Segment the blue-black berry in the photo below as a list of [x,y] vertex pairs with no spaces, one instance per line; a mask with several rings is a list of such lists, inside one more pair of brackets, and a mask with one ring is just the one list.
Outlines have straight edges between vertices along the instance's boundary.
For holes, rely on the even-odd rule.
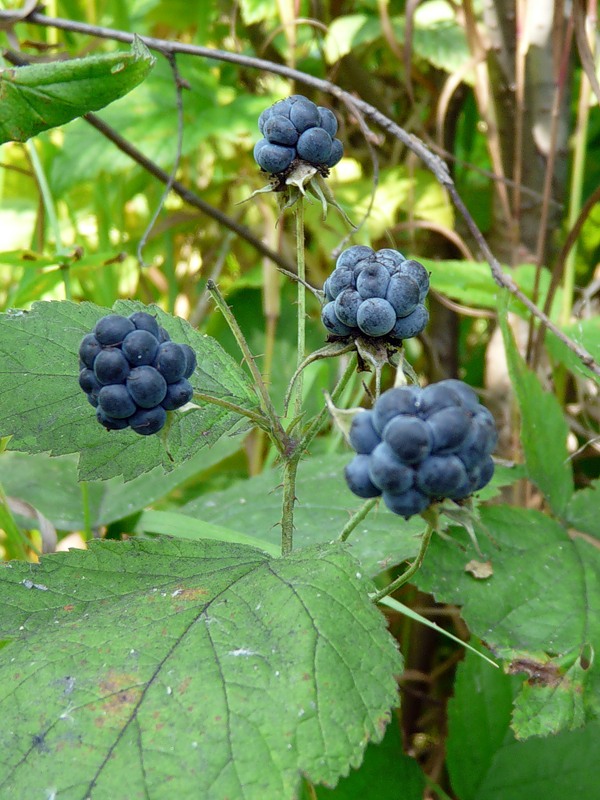
[[400,252],[385,248],[376,252],[367,246],[352,246],[341,253],[337,260],[335,269],[325,282],[323,289],[327,304],[322,311],[322,321],[332,337],[364,336],[374,338],[385,337],[393,343],[418,335],[425,327],[430,317],[423,302],[429,289],[429,273],[418,261],[407,261]]
[[325,171],[339,162],[343,155],[343,143],[335,137],[338,126],[336,117],[331,110],[317,105],[301,95],[293,95],[264,110],[259,117],[258,126],[263,138],[258,141],[254,148],[254,158],[262,169],[271,174],[278,175],[285,172],[298,160],[306,162]]
[[422,512],[432,504],[446,498],[461,500],[483,488],[493,477],[494,465],[491,454],[497,443],[497,433],[493,418],[489,411],[479,403],[472,389],[459,380],[445,380],[422,389],[417,386],[395,387],[382,394],[370,412],[358,412],[352,423],[349,439],[357,454],[345,471],[348,487],[360,497],[373,497],[382,494],[384,502],[391,511],[406,518]]
[[188,379],[196,369],[196,354],[189,345],[171,342],[168,332],[159,325],[155,317],[146,312],[135,312],[128,317],[110,313],[98,321],[93,332],[84,336],[79,348],[79,385],[86,395],[88,401],[96,410],[96,418],[103,427],[110,431],[130,428],[141,435],[150,435],[159,432],[167,420],[167,411],[176,410],[190,401],[193,395],[193,388]]

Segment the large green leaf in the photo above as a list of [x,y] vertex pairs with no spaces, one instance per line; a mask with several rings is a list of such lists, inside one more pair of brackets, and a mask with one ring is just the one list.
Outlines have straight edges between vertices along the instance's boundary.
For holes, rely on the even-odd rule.
[[366,800],[371,797],[375,800],[422,800],[425,786],[424,776],[416,760],[404,753],[399,720],[394,718],[388,728],[381,744],[370,744],[366,749],[363,763],[358,771],[350,773],[348,777],[341,780],[335,789],[318,788],[317,800]]
[[[494,653],[506,660],[510,672],[526,675],[525,690],[518,699],[513,720],[514,729],[518,736],[540,735],[577,727],[600,713],[600,665],[593,655],[600,652],[600,549],[584,537],[571,537],[561,525],[540,512],[503,506],[481,508],[482,535],[478,537],[493,568],[493,575],[484,580],[474,578],[465,568],[473,556],[439,539],[433,541],[422,569],[415,579],[420,588],[433,593],[438,601],[463,605],[462,614],[471,631],[488,645]],[[468,548],[468,535],[456,529],[452,535],[463,545]],[[486,530],[496,542],[497,547],[482,536]]]
[[600,761],[597,757],[600,724],[596,722],[576,731],[562,733],[551,737],[516,741],[509,729],[510,708],[514,682],[510,677],[490,668],[485,662],[473,655],[468,654],[458,669],[453,700],[448,704],[449,734],[447,745],[447,762],[453,790],[461,800],[563,800],[567,798],[595,798],[600,784]]
[[[420,259],[430,272],[431,288],[470,307],[482,307],[496,310],[500,290],[487,263],[462,260],[446,260]],[[520,289],[529,297],[534,296],[534,286],[537,286],[538,302],[542,302],[550,282],[550,278],[548,272],[542,272],[536,284],[536,269],[533,265],[523,264],[512,270],[511,274]],[[524,315],[530,313],[521,304],[514,301],[515,312]]]
[[[250,147],[252,137],[259,135],[256,122],[261,111],[270,104],[268,98],[239,93],[226,84],[221,71],[208,68],[205,61],[181,54],[176,61],[182,78],[190,84],[184,96],[184,114],[185,134],[182,146],[183,155],[196,155],[201,146],[225,150],[228,158],[240,149],[240,142],[247,141],[246,147]],[[116,102],[102,112],[102,118],[153,161],[170,171],[176,155],[177,143],[177,98],[171,70],[166,60],[161,59],[146,80],[122,102]],[[49,180],[52,191],[59,196],[73,186],[80,187],[82,182],[96,179],[101,174],[122,176],[124,171],[138,169],[129,156],[117,149],[113,143],[91,128],[85,120],[77,120],[65,130],[64,146],[52,157]],[[139,191],[139,183],[135,183],[135,192]],[[77,159],[73,159],[72,152],[77,152]]]
[[142,41],[136,38],[129,53],[118,52],[104,55],[11,68],[0,71],[0,143],[13,140],[23,142],[40,132],[65,123],[88,112],[99,109],[126,94],[144,79],[156,61]]
[[[201,475],[240,448],[240,442],[233,438],[222,438],[212,447],[204,449],[166,475],[160,466],[126,483],[119,477],[107,480],[88,482],[84,490],[77,479],[77,458],[73,456],[50,457],[46,454],[31,455],[8,450],[0,456],[0,482],[6,494],[23,500],[45,515],[59,530],[83,530],[86,513],[90,527],[96,528],[130,516],[163,497],[190,478]],[[88,504],[87,513],[84,507],[84,501]]]
[[[78,350],[81,339],[108,310],[89,303],[78,304],[62,301],[36,303],[31,312],[9,312],[0,316],[0,435],[12,435],[9,448],[32,453],[48,451],[53,455],[79,452],[79,477],[85,480],[105,479],[122,474],[127,481],[160,465],[167,472],[235,428],[242,417],[210,403],[188,412],[176,412],[164,444],[159,436],[141,437],[130,430],[107,432],[96,422],[94,411],[78,386]],[[252,386],[245,374],[214,340],[195,331],[184,321],[153,308],[153,312],[175,341],[190,343],[198,357],[198,367],[190,380],[196,390],[247,408],[256,408],[258,403]],[[127,314],[144,307],[138,303],[120,300],[114,307],[115,312]]]
[[[337,536],[361,503],[347,488],[342,472],[350,457],[346,455],[308,458],[300,464],[297,478],[294,540],[297,547],[330,541]],[[237,483],[225,491],[206,494],[188,504],[182,509],[186,514],[236,530],[249,533],[273,544],[280,542],[281,492],[278,488],[281,482],[280,472],[269,470],[254,478]],[[425,522],[419,516],[407,521],[389,512],[382,503],[356,528],[348,540],[354,554],[371,577],[415,555],[419,548],[419,536],[425,528]]]
[[167,539],[153,542],[93,543],[92,549],[44,557],[39,565],[12,562],[0,570],[1,637],[8,640],[0,652],[1,715],[0,750],[0,796],[32,798],[51,788],[59,798],[78,800],[93,796],[127,800],[146,797],[184,797],[292,800],[296,795],[301,775],[331,785],[361,761],[367,741],[380,741],[397,697],[394,675],[401,667],[400,656],[382,618],[367,597],[372,584],[358,577],[356,562],[339,546],[313,547],[275,561],[254,548],[208,541],[188,542]]
[[506,298],[503,294],[500,304],[500,320],[512,385],[517,396],[521,417],[521,440],[529,477],[543,493],[555,514],[563,517],[574,490],[572,470],[567,449],[568,426],[561,406],[557,398],[543,388],[536,374],[529,370],[518,350],[506,317]]
[[587,488],[576,492],[572,497],[567,508],[566,517],[568,524],[579,530],[600,538],[600,481],[596,480]]

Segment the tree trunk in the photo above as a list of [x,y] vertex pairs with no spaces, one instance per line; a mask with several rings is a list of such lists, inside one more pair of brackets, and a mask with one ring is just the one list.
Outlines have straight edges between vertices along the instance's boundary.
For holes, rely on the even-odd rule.
[[[516,0],[484,0],[484,21],[488,42],[487,58],[491,98],[499,136],[500,154],[505,177],[535,192],[535,197],[514,187],[509,189],[510,219],[496,192],[493,222],[490,240],[497,255],[508,264],[535,259],[539,240],[547,172],[551,168],[550,197],[556,203],[550,203],[547,219],[545,244],[540,253],[542,264],[546,259],[560,215],[559,203],[564,201],[567,177],[566,158],[568,138],[568,91],[563,91],[560,103],[556,101],[560,54],[565,42],[566,23],[561,0],[522,0],[522,24],[518,25]],[[561,77],[568,87],[567,74]]]

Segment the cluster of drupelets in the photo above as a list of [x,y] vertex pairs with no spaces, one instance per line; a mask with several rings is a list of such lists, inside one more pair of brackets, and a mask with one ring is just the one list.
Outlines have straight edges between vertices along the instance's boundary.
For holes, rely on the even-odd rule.
[[432,503],[446,498],[462,500],[485,486],[493,476],[494,466],[491,454],[497,443],[497,433],[492,415],[479,401],[474,391],[462,381],[449,379],[422,388],[416,385],[393,388],[383,393],[370,411],[360,411],[353,419],[349,439],[357,454],[346,468],[346,480],[351,491],[363,499],[382,495],[386,505],[391,511],[407,518],[428,508]]
[[102,317],[96,324],[93,332],[84,337],[79,348],[80,368],[79,383],[91,405],[95,407],[98,422],[108,430],[131,429],[141,435],[150,435],[161,431],[167,419],[167,412],[180,408],[192,399],[193,389],[188,380],[196,367],[196,355],[189,345],[172,342],[168,333],[153,316],[145,312],[136,312],[128,317],[112,314]]
[[429,289],[429,274],[420,262],[406,259],[399,251],[387,248],[377,251],[365,246],[353,246],[343,251],[337,260],[335,269],[325,282],[323,290],[327,302],[322,309],[322,321],[332,337],[345,337],[362,335],[375,338],[385,336],[393,340],[402,340],[416,336],[426,327],[429,317],[424,301]]
[[[389,510],[407,518],[446,498],[462,500],[487,485],[495,471],[491,455],[498,438],[493,418],[468,385],[458,380],[447,380],[421,388],[415,385],[393,388],[381,394],[370,411],[359,410],[352,423],[349,439],[357,454],[344,473],[350,490],[362,498],[382,497]],[[143,436],[159,432],[166,422],[166,412],[182,407],[192,398],[193,390],[188,380],[196,365],[196,356],[190,346],[173,343],[154,317],[144,312],[137,312],[128,317],[112,314],[102,318],[80,345],[80,385],[95,408],[98,420],[107,430],[130,428]],[[359,337],[388,340],[392,345],[420,334],[429,320],[424,301],[429,289],[429,274],[420,262],[407,259],[396,250],[353,246],[342,252],[323,287],[322,321],[332,339]],[[303,162],[324,173],[343,158],[343,144],[335,137],[338,127],[335,114],[297,94],[274,104],[260,115],[259,128],[263,137],[254,148],[254,157],[262,169],[281,180]]]
[[275,175],[285,172],[296,161],[303,161],[314,167],[325,169],[332,167],[339,162],[343,155],[343,146],[341,141],[335,137],[338,126],[337,119],[330,109],[320,107],[301,95],[295,95],[276,103],[261,113],[258,124],[263,138],[259,140],[254,149],[254,157],[261,168],[267,172]]
[[[493,475],[494,465],[491,455],[498,439],[493,417],[468,385],[458,380],[447,380],[422,388],[415,386],[398,387],[383,393],[376,401],[371,411],[360,410],[353,420],[349,439],[357,454],[345,471],[348,487],[359,497],[370,498],[380,496],[391,511],[407,518],[446,498],[462,500],[485,486]],[[324,301],[321,317],[331,339],[381,339],[393,345],[420,334],[428,324],[429,316],[424,304],[429,288],[429,274],[420,262],[406,258],[398,251],[388,248],[377,251],[365,246],[353,246],[340,253],[334,270],[323,285]],[[314,166],[330,167],[339,161],[343,153],[342,145],[334,138],[338,124],[331,111],[317,106],[297,94],[275,104],[260,115],[259,127],[263,137],[255,147],[255,159],[264,170],[281,179],[294,164],[304,161]]]

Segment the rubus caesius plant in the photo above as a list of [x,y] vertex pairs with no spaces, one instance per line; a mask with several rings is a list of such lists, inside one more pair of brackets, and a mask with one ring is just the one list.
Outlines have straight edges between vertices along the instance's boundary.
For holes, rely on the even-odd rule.
[[[349,221],[326,181],[350,150],[325,93],[317,103],[295,93],[262,110],[254,158],[270,185],[255,192],[283,226],[294,219],[297,263],[281,267],[298,292],[283,313],[297,326],[294,359],[283,389],[263,374],[237,305],[214,276],[205,282],[214,308],[238,350],[234,357],[220,341],[156,304],[121,298],[105,305],[70,296],[69,259],[61,253],[67,299],[38,302],[0,316],[0,424],[5,460],[17,480],[21,463],[60,490],[69,454],[76,454],[86,549],[60,552],[20,530],[23,510],[2,497],[5,563],[0,571],[1,798],[186,798],[265,800],[378,797],[380,771],[397,775],[388,796],[422,799],[426,783],[417,760],[403,750],[395,724],[407,642],[395,630],[400,619],[441,629],[394,594],[409,583],[432,594],[453,615],[459,605],[472,642],[445,631],[447,647],[470,651],[459,668],[450,708],[449,771],[459,800],[522,800],[502,784],[508,756],[524,768],[543,735],[558,733],[551,747],[572,754],[597,722],[598,679],[593,650],[600,644],[592,611],[600,600],[594,577],[600,566],[592,513],[596,488],[575,491],[561,406],[525,365],[508,322],[508,312],[530,313],[559,333],[570,360],[583,356],[587,378],[598,369],[499,266],[481,241],[498,283],[499,321],[520,413],[524,465],[493,457],[498,438],[494,417],[471,386],[459,379],[429,381],[413,367],[413,337],[426,338],[431,328],[428,305],[444,269],[419,254],[370,244],[341,244],[320,290],[307,279],[305,215],[309,196]],[[18,67],[3,78],[14,95],[14,119],[2,128],[4,140],[21,140],[104,104],[134,87],[153,66],[147,49],[137,40],[131,55]],[[258,437],[272,467],[245,481],[226,476],[225,459],[252,437]],[[228,480],[224,487],[154,509],[154,501],[215,468]],[[536,510],[503,502],[499,491],[526,477],[538,487],[544,506]],[[66,101],[44,125],[27,104],[32,85],[37,102],[48,84]],[[444,164],[388,119],[384,129],[403,137],[455,194]],[[507,700],[489,736],[471,721],[495,714],[478,708],[501,694]],[[382,121],[373,107],[333,87],[352,113]],[[315,363],[331,365],[325,395],[308,381]],[[327,93],[331,85],[293,70],[293,77]],[[173,50],[164,49],[181,91]],[[431,792],[444,792],[426,770]],[[44,200],[52,217],[50,189],[44,186]],[[104,102],[89,100],[102,85]],[[75,84],[78,102],[67,102]]]

